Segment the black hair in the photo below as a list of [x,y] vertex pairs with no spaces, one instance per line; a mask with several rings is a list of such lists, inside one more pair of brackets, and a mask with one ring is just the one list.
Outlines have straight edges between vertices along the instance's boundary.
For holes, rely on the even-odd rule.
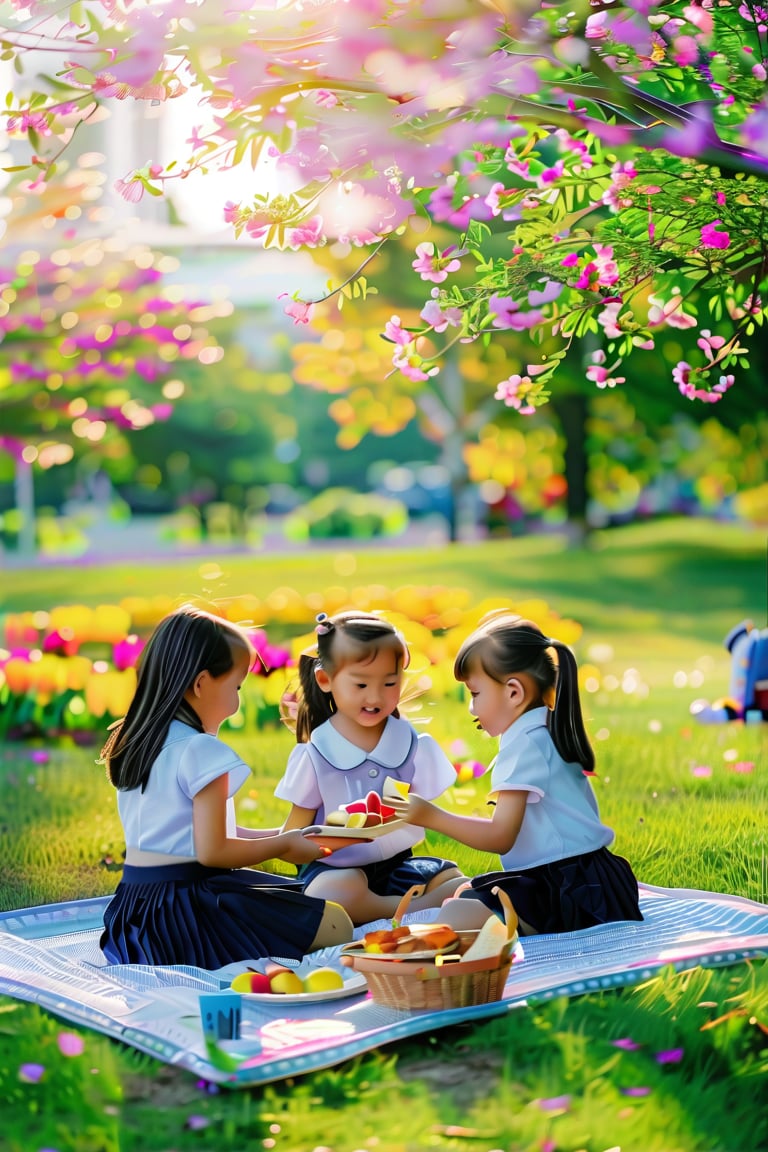
[[162,747],[173,719],[179,719],[200,732],[204,730],[200,718],[184,697],[200,673],[207,670],[214,679],[227,674],[234,666],[237,654],[247,655],[250,664],[255,654],[245,631],[229,621],[191,605],[184,605],[163,619],[155,629],[140,657],[137,669],[137,686],[125,717],[114,726],[101,752],[100,761],[105,764],[110,781],[119,790],[145,789],[152,766]]
[[495,613],[488,617],[461,645],[454,664],[454,677],[463,683],[469,678],[473,665],[479,664],[488,676],[502,684],[517,673],[527,673],[539,688],[542,704],[554,691],[554,701],[547,721],[554,745],[565,761],[579,763],[585,773],[594,774],[595,758],[584,724],[579,694],[577,664],[571,649],[564,643],[546,636],[533,622],[508,613]]
[[[408,648],[403,636],[391,623],[376,615],[349,610],[330,617],[320,613],[316,630],[317,640],[317,653],[302,653],[298,663],[299,690],[295,729],[297,742],[307,742],[313,730],[332,716],[336,708],[332,694],[321,689],[315,677],[316,669],[321,668],[330,676],[343,665],[369,658],[372,662],[381,649],[393,649],[405,668],[409,661]],[[400,716],[396,708],[391,715]]]

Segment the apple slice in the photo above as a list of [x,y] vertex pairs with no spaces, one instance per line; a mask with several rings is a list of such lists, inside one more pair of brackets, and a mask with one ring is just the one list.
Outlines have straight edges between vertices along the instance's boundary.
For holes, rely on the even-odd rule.
[[383,794],[385,798],[406,798],[411,786],[406,782],[389,777],[384,781]]
[[381,815],[381,798],[377,792],[373,791],[369,791],[365,799],[365,803],[367,811],[377,815]]

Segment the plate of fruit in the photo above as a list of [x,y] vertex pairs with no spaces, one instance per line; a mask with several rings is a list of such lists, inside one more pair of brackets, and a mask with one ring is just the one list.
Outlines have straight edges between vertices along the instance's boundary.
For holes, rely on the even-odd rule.
[[296,969],[289,968],[276,962],[267,962],[262,971],[249,968],[233,976],[230,988],[250,1000],[274,1003],[306,1003],[339,999],[367,991],[367,983],[364,975],[347,970],[343,972],[331,967],[313,967],[303,964]]
[[362,956],[379,960],[415,960],[430,959],[453,952],[460,946],[459,934],[450,926],[436,923],[413,924],[407,926],[401,925],[388,929],[379,929],[368,932],[359,940],[346,945],[341,950],[342,956]]
[[353,801],[329,813],[325,824],[312,826],[305,833],[306,837],[325,847],[333,849],[343,848],[355,842],[363,842],[371,840],[405,826],[404,822],[396,816],[395,810],[389,805],[375,791],[370,791],[364,799]]

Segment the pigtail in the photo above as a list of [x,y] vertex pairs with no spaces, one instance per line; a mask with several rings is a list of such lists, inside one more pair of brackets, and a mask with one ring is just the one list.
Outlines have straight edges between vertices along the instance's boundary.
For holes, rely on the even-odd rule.
[[315,671],[318,662],[316,655],[305,653],[299,657],[298,666],[299,688],[295,727],[296,739],[298,743],[307,743],[313,730],[328,719],[333,713],[332,695],[321,690],[315,677]]
[[549,714],[548,725],[555,747],[564,760],[580,764],[585,774],[595,775],[595,756],[585,728],[581,706],[578,684],[578,670],[575,658],[569,647],[560,641],[549,640],[549,644],[556,649],[558,660],[558,671],[555,690],[554,706]]

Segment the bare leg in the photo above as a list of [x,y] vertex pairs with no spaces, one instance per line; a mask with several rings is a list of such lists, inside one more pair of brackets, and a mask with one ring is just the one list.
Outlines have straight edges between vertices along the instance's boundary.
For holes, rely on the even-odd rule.
[[[360,869],[336,869],[323,872],[316,876],[305,889],[305,895],[336,902],[344,908],[356,926],[380,919],[387,919],[393,917],[401,901],[399,896],[380,896],[369,888],[365,874]],[[443,881],[412,900],[408,906],[408,912],[440,907],[466,879],[458,870],[450,869],[435,878]]]
[[409,905],[408,911],[418,911],[423,909],[440,907],[467,883],[466,878],[460,874],[455,875],[451,872],[446,871],[435,878],[432,884],[427,886],[423,895],[415,897]]
[[353,924],[347,913],[340,904],[327,901],[316,935],[310,947],[310,951],[334,945],[346,943],[352,940],[353,932]]
[[[490,916],[495,914],[477,898],[458,899],[447,899],[441,909],[440,921],[446,923],[458,930],[480,929]],[[518,925],[518,935],[537,935],[535,929],[520,919]]]
[[435,876],[425,885],[425,894],[444,885],[452,881],[454,889],[461,883],[468,883],[467,877],[462,874],[458,868],[454,867],[443,871]]
[[305,889],[305,894],[314,897],[336,902],[344,908],[355,926],[383,918],[391,918],[399,905],[399,897],[380,896],[370,890],[364,873],[358,869],[339,869],[327,871],[316,876]]

